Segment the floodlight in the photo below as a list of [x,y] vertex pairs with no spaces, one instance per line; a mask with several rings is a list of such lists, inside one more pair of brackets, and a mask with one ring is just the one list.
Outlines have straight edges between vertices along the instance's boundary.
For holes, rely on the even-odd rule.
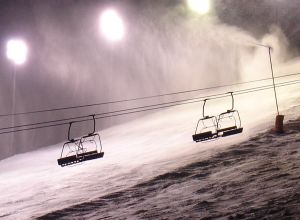
[[200,14],[205,14],[209,12],[210,8],[210,0],[187,0],[187,4],[190,9]]
[[124,36],[125,30],[123,21],[119,14],[115,10],[111,9],[108,9],[102,13],[100,17],[100,28],[102,32],[102,33],[108,40],[113,41],[120,41]]
[[6,47],[7,51],[6,52],[7,58],[13,61],[15,63],[13,64],[19,65],[23,64],[26,60],[28,51],[28,49],[25,42],[23,40],[19,39],[12,39],[8,41]]

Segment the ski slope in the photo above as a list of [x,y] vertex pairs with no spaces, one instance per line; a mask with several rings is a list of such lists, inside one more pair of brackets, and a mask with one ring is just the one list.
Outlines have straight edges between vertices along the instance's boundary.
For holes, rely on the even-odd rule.
[[[245,132],[239,135],[223,138],[207,143],[193,143],[192,138],[197,121],[202,115],[202,102],[170,108],[155,112],[130,122],[107,129],[100,132],[103,146],[104,158],[86,162],[81,164],[62,168],[58,166],[56,160],[60,154],[62,143],[35,151],[17,155],[0,161],[0,218],[9,219],[28,219],[33,218],[81,203],[91,201],[102,196],[128,188],[151,179],[155,177],[204,158],[209,158],[227,147],[244,141],[272,127],[274,123],[276,112],[273,89],[241,95],[235,97],[235,108],[239,110]],[[288,113],[284,121],[299,117],[299,105],[300,95],[299,84],[277,88],[280,110],[282,114]],[[211,115],[221,113],[231,107],[231,99],[229,97],[207,102],[207,113]],[[225,92],[245,88],[237,86],[219,90]],[[213,94],[219,92],[214,90]]]

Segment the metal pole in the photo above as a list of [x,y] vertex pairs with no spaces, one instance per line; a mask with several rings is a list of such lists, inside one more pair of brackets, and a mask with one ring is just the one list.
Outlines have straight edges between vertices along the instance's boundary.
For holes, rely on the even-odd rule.
[[[13,67],[13,79],[12,96],[12,112],[13,116],[12,114],[11,127],[15,127],[14,126],[15,124],[15,115],[14,117],[15,111],[15,107],[16,91],[16,64],[14,64]],[[15,136],[14,132],[11,135],[11,153],[13,154],[15,153],[14,146],[14,140]],[[11,130],[14,131],[14,129],[14,128]]]
[[279,115],[279,110],[277,96],[275,85],[275,83],[273,69],[271,54],[271,47],[268,47],[269,54],[270,64],[271,72],[272,74],[273,86],[275,98],[277,110],[277,114]]

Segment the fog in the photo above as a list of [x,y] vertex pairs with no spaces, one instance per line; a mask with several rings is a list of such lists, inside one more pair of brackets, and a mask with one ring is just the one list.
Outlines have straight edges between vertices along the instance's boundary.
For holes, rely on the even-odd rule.
[[[279,75],[290,73],[296,69],[283,67],[279,64],[293,58],[289,53],[289,41],[279,27],[273,25],[262,37],[258,37],[237,27],[226,24],[213,11],[209,16],[200,17],[187,11],[183,4],[153,4],[148,0],[142,7],[129,1],[116,1],[113,5],[120,13],[124,20],[126,30],[124,39],[120,42],[111,43],[106,41],[100,34],[98,20],[101,11],[112,6],[108,1],[100,3],[91,1],[87,3],[78,2],[73,5],[66,3],[61,5],[57,2],[37,1],[21,5],[17,9],[11,4],[6,5],[7,11],[20,12],[16,19],[21,23],[13,28],[21,27],[15,34],[19,35],[24,29],[25,36],[29,43],[29,55],[28,62],[23,66],[17,67],[16,96],[16,112],[24,112],[36,110],[95,103],[153,95],[232,83],[260,78],[270,77],[267,49],[255,46],[255,43],[267,44],[273,47],[275,73]],[[67,126],[15,133],[13,146],[11,146],[11,134],[1,136],[1,158],[63,141],[67,134]],[[16,125],[84,115],[169,100],[174,100],[181,97],[175,96],[140,102],[132,102],[96,107],[23,116],[16,116],[15,121]],[[12,67],[6,63],[1,72],[2,79],[1,84],[2,95],[0,100],[2,108],[1,113],[12,113],[12,81],[11,77]],[[124,117],[111,118],[97,121],[97,130],[140,117],[141,113]],[[10,126],[11,121],[10,117],[1,118],[1,127]],[[78,135],[85,133],[89,125],[84,123],[79,129]],[[30,8],[30,14],[25,12],[25,8]],[[200,95],[195,93],[188,96]]]
[[[295,164],[297,160],[297,154],[292,161],[287,157],[291,143],[297,148],[297,141],[299,138],[299,132],[287,129],[287,120],[299,118],[299,85],[278,88],[279,100],[281,113],[285,115],[285,123],[286,133],[282,135],[275,135],[268,131],[273,127],[276,113],[272,89],[265,91],[236,96],[236,108],[240,112],[244,129],[242,134],[221,138],[205,143],[195,143],[192,139],[197,120],[202,116],[202,103],[191,104],[167,109],[138,118],[129,122],[102,130],[101,134],[103,147],[105,154],[103,158],[86,162],[63,168],[57,165],[56,159],[60,156],[62,143],[34,151],[21,154],[0,161],[0,190],[3,192],[0,197],[0,216],[6,219],[34,219],[41,216],[58,212],[56,216],[47,218],[85,218],[98,219],[108,214],[112,215],[111,219],[128,216],[128,210],[136,212],[140,206],[136,204],[126,205],[126,212],[120,212],[118,205],[123,205],[141,195],[150,203],[157,208],[164,208],[163,204],[173,203],[172,195],[182,195],[193,192],[194,188],[185,181],[175,193],[172,191],[165,196],[162,205],[160,196],[165,188],[160,186],[156,189],[144,190],[143,185],[153,185],[148,182],[154,179],[159,179],[162,184],[168,182],[167,175],[178,181],[184,178],[176,174],[176,170],[187,165],[197,162],[201,164],[195,173],[202,175],[211,170],[204,166],[204,170],[200,170],[203,165],[203,161],[212,161],[213,165],[218,168],[218,172],[212,172],[212,179],[208,180],[213,190],[219,190],[212,183],[216,174],[225,175],[230,172],[234,176],[232,181],[239,181],[238,176],[244,173],[231,169],[220,169],[221,165],[213,162],[214,156],[230,147],[239,152],[233,157],[240,160],[239,146],[246,145],[255,150],[252,140],[256,140],[257,147],[261,152],[255,151],[251,157],[247,155],[251,162],[242,166],[237,163],[233,163],[239,171],[243,166],[254,170],[255,175],[262,179],[253,164],[265,163],[264,168],[276,167],[282,161]],[[288,192],[294,192],[291,188],[290,179],[284,177],[279,186],[275,179],[267,185],[263,184],[262,188],[275,196],[288,188]],[[230,97],[211,101],[207,103],[207,114],[214,115],[226,110],[230,104]],[[254,198],[258,205],[265,194],[259,195],[260,186],[247,187],[243,184],[238,185],[246,188],[245,193],[236,195],[246,201],[255,190],[258,195]],[[123,191],[133,187],[141,189],[140,193],[123,193],[132,197],[124,202],[109,203],[115,196],[120,199]],[[267,144],[271,144],[271,151],[274,155],[280,148],[284,154],[277,158],[275,166],[271,161],[272,157],[264,154]],[[275,137],[274,141],[257,139],[262,133],[266,131]],[[242,209],[249,207],[240,203],[236,198],[232,203],[226,201],[229,206],[233,203]],[[108,202],[108,212],[102,211],[103,207],[98,201]],[[195,195],[190,197],[195,205],[199,199]],[[223,156],[220,159],[222,163],[232,162]],[[195,185],[202,186],[205,180],[201,178]],[[275,176],[273,171],[263,171],[268,175]],[[147,196],[147,191],[157,194],[156,196]],[[186,197],[176,200],[182,202],[186,202]],[[289,139],[293,133],[298,139]],[[174,210],[180,209],[185,206],[175,206]],[[297,175],[297,171],[292,170],[290,174]],[[206,198],[206,190],[200,197]],[[273,190],[269,189],[270,185],[277,187]],[[224,183],[224,178],[216,179]],[[179,211],[178,216],[186,214]],[[279,143],[283,147],[277,147]],[[249,181],[253,182],[253,176]],[[297,211],[297,207],[291,207]]]
[[[159,208],[165,212],[166,217],[196,213],[202,215],[203,209],[209,217],[213,216],[207,209],[208,205],[221,200],[222,210],[234,206],[239,210],[263,208],[266,202],[267,217],[273,214],[273,208],[291,200],[297,205],[297,197],[290,197],[297,189],[298,154],[297,145],[299,138],[299,121],[287,122],[299,118],[299,84],[277,88],[279,110],[285,117],[285,135],[276,135],[271,132],[276,114],[274,94],[272,89],[235,96],[235,107],[240,113],[244,130],[241,134],[221,138],[205,143],[196,143],[191,139],[197,122],[202,115],[202,102],[142,113],[97,120],[97,126],[105,154],[103,158],[63,168],[57,165],[63,143],[67,138],[68,125],[1,135],[0,162],[0,218],[16,219],[43,218],[82,218],[97,219],[101,216],[111,218],[133,216],[138,218],[152,212],[160,215]],[[241,7],[249,0],[221,0],[208,16],[200,16],[189,12],[181,1],[168,0],[164,1],[136,0],[107,1],[27,1],[15,7],[14,3],[6,3],[0,8],[4,13],[0,13],[0,35],[3,42],[12,35],[23,36],[29,43],[29,57],[25,65],[16,67],[16,113],[148,96],[228,84],[221,88],[129,102],[28,115],[15,116],[15,125],[80,116],[139,106],[233,91],[271,84],[269,80],[234,86],[229,84],[271,77],[268,50],[260,44],[271,46],[275,77],[299,72],[300,59],[295,44],[296,29],[291,28],[291,34],[287,34],[286,28],[276,11],[262,10],[258,2],[265,6],[275,1],[251,1],[246,8]],[[99,31],[98,21],[100,12],[112,6],[122,15],[126,28],[123,41],[111,43],[105,40]],[[12,113],[12,65],[8,63],[4,55],[0,53],[0,90],[1,114]],[[227,110],[231,104],[230,97],[207,101],[207,115],[217,115]],[[91,131],[92,123],[76,123],[71,137],[79,136]],[[276,83],[299,80],[299,74],[285,78],[275,78]],[[10,117],[0,117],[1,128],[10,126],[12,121]],[[251,16],[258,13],[267,19],[256,21],[257,26],[251,24]],[[290,9],[291,4],[287,4],[283,11]],[[215,212],[220,206],[209,210]],[[296,205],[289,208],[297,211]],[[147,211],[139,212],[140,208]]]

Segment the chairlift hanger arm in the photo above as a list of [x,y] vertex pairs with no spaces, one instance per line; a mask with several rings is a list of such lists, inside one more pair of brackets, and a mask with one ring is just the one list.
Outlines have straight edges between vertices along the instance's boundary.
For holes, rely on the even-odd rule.
[[93,132],[89,134],[94,134],[95,132],[96,127],[95,114],[91,115],[93,119]]
[[203,105],[203,109],[202,114],[203,112],[203,118],[207,117],[205,115],[205,107],[206,101],[209,99],[205,99],[202,101],[204,101]]
[[231,110],[230,108],[231,112],[234,108],[234,101],[233,92],[228,92],[231,96]]
[[71,122],[69,123],[68,134],[68,140],[71,141],[73,140],[70,138],[71,125],[72,127],[73,122]]

